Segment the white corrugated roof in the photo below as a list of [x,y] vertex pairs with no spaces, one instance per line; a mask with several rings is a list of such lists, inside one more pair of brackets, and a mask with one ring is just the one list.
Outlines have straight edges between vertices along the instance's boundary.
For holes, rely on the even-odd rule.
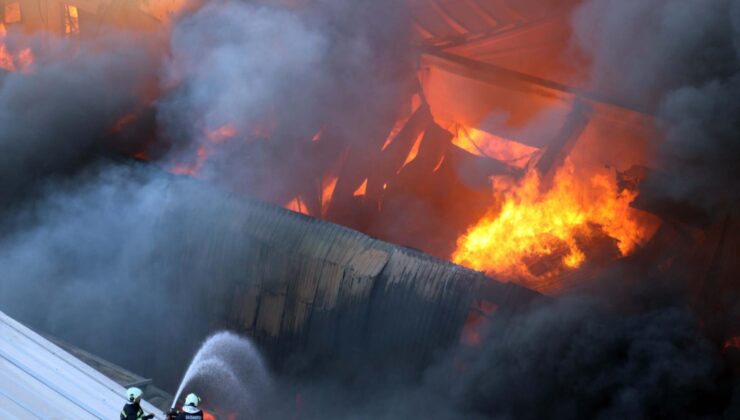
[[[36,333],[0,311],[0,419],[117,419],[125,401],[125,389],[113,381]],[[146,402],[141,404],[146,412],[155,414],[155,418],[164,419],[163,413]]]

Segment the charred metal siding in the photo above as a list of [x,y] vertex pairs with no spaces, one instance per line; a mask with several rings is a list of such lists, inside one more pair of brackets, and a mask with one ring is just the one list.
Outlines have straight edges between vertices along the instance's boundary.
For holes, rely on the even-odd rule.
[[224,246],[232,242],[223,235],[241,237],[247,244],[240,255],[244,271],[237,277],[226,275],[213,277],[220,279],[214,286],[209,306],[216,323],[249,334],[261,345],[275,364],[290,368],[299,353],[301,360],[336,360],[338,355],[377,359],[381,363],[386,355],[393,354],[394,361],[405,360],[398,355],[405,355],[411,360],[423,363],[439,348],[457,340],[474,299],[485,299],[505,308],[512,308],[532,298],[536,294],[517,286],[499,283],[477,272],[434,258],[415,250],[379,241],[359,232],[261,202],[234,197],[226,208],[219,209],[225,224],[214,231],[212,244],[200,244],[198,255],[183,257],[217,260]]

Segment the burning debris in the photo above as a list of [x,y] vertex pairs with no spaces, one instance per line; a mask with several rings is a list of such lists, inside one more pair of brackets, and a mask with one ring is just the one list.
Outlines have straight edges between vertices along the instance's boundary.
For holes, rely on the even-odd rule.
[[583,174],[576,169],[570,161],[557,171],[549,189],[543,192],[538,171],[531,171],[518,183],[502,193],[502,204],[479,222],[461,239],[452,261],[513,280],[525,279],[527,286],[546,291],[552,286],[539,282],[547,279],[542,277],[535,266],[548,256],[561,260],[554,263],[555,269],[540,270],[544,274],[557,275],[557,270],[575,269],[585,263],[588,253],[599,250],[594,241],[610,239],[614,241],[615,254],[625,256],[633,252],[635,248],[646,243],[658,227],[640,218],[638,212],[629,206],[638,192],[618,189],[616,173],[608,168]]

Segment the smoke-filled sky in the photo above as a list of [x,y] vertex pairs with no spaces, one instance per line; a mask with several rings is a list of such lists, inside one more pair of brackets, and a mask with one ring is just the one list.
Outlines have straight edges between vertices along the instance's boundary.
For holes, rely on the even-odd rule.
[[[414,54],[408,41],[410,34],[405,7],[392,0],[350,2],[317,0],[286,9],[263,6],[266,2],[208,1],[195,13],[183,17],[175,24],[170,37],[170,58],[162,63],[162,85],[176,87],[167,91],[157,103],[157,117],[163,134],[175,144],[174,158],[192,159],[200,146],[210,155],[199,175],[216,183],[284,204],[299,191],[311,190],[309,182],[322,176],[348,147],[371,150],[379,148],[413,77]],[[211,142],[205,134],[226,126],[258,139],[247,147],[237,142]],[[329,146],[316,153],[310,141],[319,131]],[[258,141],[269,135],[271,142]]]
[[[309,7],[274,7],[247,1],[209,1],[174,20],[168,32],[145,38],[111,30],[109,36],[76,44],[55,38],[38,50],[33,72],[0,75],[0,266],[0,309],[23,321],[172,386],[201,339],[211,331],[197,297],[212,292],[203,278],[240,278],[240,250],[250,245],[228,235],[230,226],[219,211],[228,205],[227,194],[211,186],[280,197],[293,185],[284,179],[298,170],[317,171],[337,156],[307,156],[304,150],[279,147],[298,137],[308,139],[328,123],[334,135],[357,147],[364,147],[356,132],[383,140],[376,123],[394,118],[399,99],[406,95],[415,55],[408,41],[409,21],[403,2],[318,0]],[[337,372],[342,379],[277,379],[276,397],[291,403],[268,407],[266,415],[284,419],[295,406],[295,393],[302,394],[302,418],[616,418],[737,417],[739,405],[733,394],[735,383],[717,348],[703,335],[699,320],[684,299],[682,281],[636,270],[614,271],[587,291],[555,301],[535,304],[529,312],[494,321],[480,349],[450,349],[421,375],[371,371]],[[660,155],[661,176],[651,180],[653,192],[715,211],[735,204],[740,190],[736,181],[740,164],[740,0],[593,0],[584,2],[572,15],[572,47],[590,59],[590,87],[660,117],[666,135]],[[114,123],[154,90],[160,93],[152,108],[158,136],[173,145],[160,159],[169,163],[192,157],[198,147],[211,147],[203,133],[232,123],[241,131],[255,130],[267,120],[274,121],[277,141],[246,153],[235,144],[215,149],[203,170],[205,182],[176,178],[153,165],[123,164],[102,156]],[[218,264],[191,256],[201,250],[191,244],[210,243],[220,236],[232,238],[220,247]],[[7,42],[41,44],[41,40],[11,33]],[[661,287],[647,293],[647,282],[660,282]],[[620,289],[620,304],[609,303]],[[180,351],[167,354],[173,343]]]
[[[331,134],[362,147],[358,132],[372,133],[379,119],[390,119],[396,114],[396,101],[406,93],[413,57],[407,40],[406,11],[391,1],[349,3],[323,0],[308,8],[279,7],[248,1],[210,1],[176,19],[160,33],[142,35],[110,29],[101,37],[76,41],[10,32],[5,40],[10,52],[31,46],[35,57],[32,71],[0,74],[0,119],[5,127],[0,134],[0,187],[1,211],[0,264],[4,272],[0,288],[0,308],[21,320],[142,373],[159,379],[170,388],[201,339],[207,336],[209,321],[197,297],[215,293],[204,279],[236,280],[245,271],[238,257],[249,244],[244,238],[226,242],[232,227],[219,210],[232,201],[222,188],[278,198],[295,181],[287,177],[326,166],[342,149],[335,150],[333,156],[306,156],[303,150],[286,147],[299,135],[308,143],[323,124],[331,124]],[[158,142],[172,146],[158,149],[160,165],[122,163],[108,150],[130,150],[150,139],[138,137],[142,130],[114,130],[121,117],[145,107],[154,96],[153,107],[132,124],[155,124]],[[246,151],[226,143],[212,150],[205,133],[227,124],[248,133],[266,119],[281,130],[263,148]],[[165,168],[196,156],[198,147],[209,148],[210,157],[201,174],[211,185],[168,174]],[[214,238],[220,238],[217,260],[192,255],[207,255]],[[174,354],[161,351],[176,342]]]
[[709,208],[735,202],[740,192],[737,182],[738,172],[740,112],[740,2],[733,0],[711,0],[707,1],[675,0],[622,1],[595,0],[583,3],[573,16],[574,44],[592,59],[591,83],[593,87],[637,108],[653,112],[666,123],[666,136],[661,152],[661,163],[668,174],[666,179],[657,181],[657,193]]

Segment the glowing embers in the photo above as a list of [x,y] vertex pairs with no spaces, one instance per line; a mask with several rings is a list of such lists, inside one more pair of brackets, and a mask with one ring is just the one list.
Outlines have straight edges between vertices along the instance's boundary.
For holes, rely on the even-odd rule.
[[460,238],[452,258],[454,262],[494,275],[498,278],[518,281],[542,291],[551,291],[560,287],[560,283],[552,284],[553,279],[567,271],[581,266],[599,249],[611,249],[618,257],[627,255],[650,237],[658,226],[645,219],[644,215],[629,206],[638,193],[630,190],[618,190],[616,171],[606,168],[578,170],[567,159],[565,164],[558,170],[549,189],[542,189],[538,172],[531,170],[518,182],[504,189],[499,182],[494,193],[498,204]]
[[502,162],[515,167],[523,168],[539,149],[511,140],[500,137],[482,130],[455,123],[448,125],[447,129],[454,135],[452,142],[454,145],[475,155],[488,157]]

